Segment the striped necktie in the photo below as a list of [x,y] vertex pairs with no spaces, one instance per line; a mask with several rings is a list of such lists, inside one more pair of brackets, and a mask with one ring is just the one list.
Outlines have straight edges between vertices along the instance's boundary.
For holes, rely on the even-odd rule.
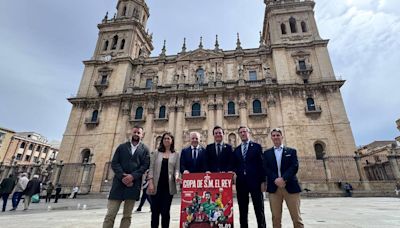
[[247,143],[243,143],[243,149],[242,153],[244,160],[246,160],[248,149],[248,143],[246,142]]

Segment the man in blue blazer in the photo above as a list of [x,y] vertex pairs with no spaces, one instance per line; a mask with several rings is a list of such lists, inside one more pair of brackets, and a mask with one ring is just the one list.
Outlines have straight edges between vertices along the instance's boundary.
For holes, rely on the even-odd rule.
[[281,228],[282,208],[283,199],[285,200],[290,213],[293,224],[295,228],[300,228],[304,227],[300,214],[300,195],[301,189],[296,176],[299,166],[297,157],[297,153],[295,149],[283,146],[282,141],[283,140],[282,129],[276,128],[271,130],[271,136],[274,146],[264,152],[264,168],[266,172],[267,180],[267,192],[269,192],[270,210],[271,208],[273,227],[276,228]]
[[201,135],[197,132],[191,132],[190,135],[191,145],[188,147],[183,149],[181,153],[180,162],[180,172],[184,174],[189,173],[202,173],[207,171],[206,156],[206,152],[204,148],[199,145]]
[[236,184],[237,198],[239,207],[240,219],[240,228],[248,228],[248,215],[249,193],[251,196],[257,220],[258,228],[265,228],[266,226],[264,210],[264,205],[263,192],[265,189],[265,178],[262,159],[262,146],[250,140],[250,132],[249,128],[245,126],[241,126],[238,130],[242,143],[234,150],[233,163],[233,170],[236,175]]
[[206,149],[207,165],[207,171],[212,172],[227,172],[232,171],[232,161],[233,153],[232,146],[223,142],[224,130],[219,126],[215,126],[213,130],[213,134],[215,142],[211,144],[207,145]]

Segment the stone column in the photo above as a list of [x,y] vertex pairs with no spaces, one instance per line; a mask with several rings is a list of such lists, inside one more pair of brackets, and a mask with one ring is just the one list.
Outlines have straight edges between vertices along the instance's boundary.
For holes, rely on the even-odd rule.
[[[399,166],[396,159],[400,157],[400,155],[396,153],[393,153],[387,156],[387,157],[389,161],[393,174],[396,180],[400,180],[400,171]],[[400,147],[399,149],[396,150],[400,150]]]
[[175,148],[180,151],[182,149],[183,141],[183,133],[184,117],[184,106],[179,106],[177,107],[176,120],[176,125],[175,123],[176,128],[175,139],[176,141]]
[[154,145],[152,145],[153,141],[153,133],[152,133],[154,118],[154,113],[155,109],[154,106],[154,102],[150,101],[148,105],[147,114],[144,128],[145,132],[145,136],[144,143],[150,147],[150,149],[151,151],[154,147]]
[[213,103],[209,103],[208,106],[208,112],[207,116],[208,126],[208,131],[207,144],[210,144],[213,140],[213,134],[212,130],[215,125],[214,110],[215,112],[215,104]]
[[267,103],[268,105],[268,118],[270,121],[270,125],[273,129],[274,128],[278,127],[278,123],[277,118],[278,114],[276,108],[276,100],[272,94],[271,93],[268,97]]
[[219,102],[218,101],[216,108],[217,108],[216,115],[216,125],[223,127],[222,125],[223,125],[224,108],[224,106],[222,102],[223,101]]
[[247,126],[247,120],[248,116],[247,109],[247,102],[243,100],[240,100],[239,103],[239,107],[240,121],[240,125],[243,126]]
[[357,170],[359,175],[359,179],[361,182],[365,181],[365,178],[362,173],[361,160],[361,156],[357,153],[355,153],[354,159],[355,159]]
[[175,106],[170,106],[168,109],[168,131],[172,133],[174,135],[176,135],[175,128]]
[[56,165],[56,171],[54,176],[54,180],[53,182],[54,184],[58,184],[59,182],[63,167],[64,166],[63,161],[61,161],[57,164]]

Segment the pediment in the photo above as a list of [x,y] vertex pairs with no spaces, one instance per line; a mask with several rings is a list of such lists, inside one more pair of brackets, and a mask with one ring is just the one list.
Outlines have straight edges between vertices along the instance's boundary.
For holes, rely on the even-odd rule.
[[216,58],[220,58],[224,57],[224,54],[222,52],[218,52],[213,50],[201,49],[197,49],[195,50],[182,55],[177,58],[178,61],[191,60],[204,60]]

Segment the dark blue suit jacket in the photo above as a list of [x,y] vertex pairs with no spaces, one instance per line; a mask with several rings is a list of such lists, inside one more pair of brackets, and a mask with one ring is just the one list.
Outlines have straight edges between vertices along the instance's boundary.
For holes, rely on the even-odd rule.
[[[297,193],[302,192],[296,176],[299,166],[297,155],[297,152],[294,148],[284,147],[282,156],[281,165],[281,174],[286,183],[286,190],[290,193]],[[265,174],[267,177],[267,192],[274,193],[277,191],[278,186],[274,183],[275,179],[279,177],[278,172],[278,168],[274,151],[273,147],[264,152],[264,164]]]
[[183,149],[181,153],[180,162],[180,172],[183,173],[185,169],[186,170],[187,170],[191,173],[202,173],[207,171],[206,157],[206,153],[205,149],[199,146],[198,155],[196,163],[192,157],[192,151],[191,146],[188,147]]
[[265,178],[262,157],[262,148],[260,144],[250,141],[248,147],[247,155],[245,161],[242,155],[241,144],[234,150],[233,165],[233,171],[237,174],[236,183],[237,188],[247,187],[249,191],[261,191],[261,183],[265,182]]
[[220,154],[217,158],[216,147],[216,143],[212,143],[212,144],[207,145],[206,149],[207,163],[207,171],[214,172],[225,172],[232,171],[232,161],[233,153],[232,146],[228,144],[223,144],[221,149],[222,149]]

